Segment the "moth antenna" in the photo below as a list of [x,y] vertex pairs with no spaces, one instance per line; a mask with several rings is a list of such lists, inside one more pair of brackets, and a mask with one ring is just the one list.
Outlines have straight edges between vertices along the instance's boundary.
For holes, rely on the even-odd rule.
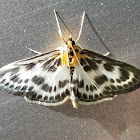
[[82,18],[81,25],[78,37],[76,41],[74,42],[77,43],[80,38],[82,31],[84,20],[85,16],[85,12],[84,10]]
[[57,13],[55,9],[54,8],[54,12],[55,16],[58,29],[58,32],[61,38],[64,42],[65,44],[65,39],[63,37],[61,29],[59,23]]
[[32,49],[27,46],[25,46],[25,48],[38,55],[42,54],[42,53]]

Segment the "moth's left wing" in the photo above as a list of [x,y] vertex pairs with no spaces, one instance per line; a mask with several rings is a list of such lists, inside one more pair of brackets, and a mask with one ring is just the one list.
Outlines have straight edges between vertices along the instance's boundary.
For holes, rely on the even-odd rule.
[[61,104],[65,102],[69,97],[69,71],[67,67],[61,65],[60,51],[59,50],[55,50],[50,52],[35,56],[34,57],[18,61],[15,62],[5,66],[0,69],[0,88],[3,88],[12,91],[14,94],[19,95],[23,94],[24,95],[26,100],[30,102],[36,103],[48,106],[53,106]]
[[128,64],[118,61],[109,58],[94,52],[86,50],[83,50],[80,52],[81,56],[80,63],[82,67],[82,69],[78,64],[75,68],[73,75],[73,83],[78,85],[77,88],[77,94],[79,102],[79,103],[84,104],[92,104],[107,100],[109,100],[116,96],[116,95],[130,92],[140,87],[140,70]]

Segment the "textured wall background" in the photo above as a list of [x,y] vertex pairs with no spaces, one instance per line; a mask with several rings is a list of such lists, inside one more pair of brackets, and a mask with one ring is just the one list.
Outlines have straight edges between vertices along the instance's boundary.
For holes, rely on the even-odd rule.
[[[0,67],[14,61],[34,55],[23,46],[29,46],[29,47],[42,52],[51,50],[63,44],[59,36],[53,11],[55,8],[65,23],[71,30],[75,37],[77,36],[80,27],[81,17],[84,9],[90,20],[90,24],[86,17],[84,24],[82,35],[78,44],[84,48],[94,50],[101,53],[108,52],[95,33],[92,27],[93,26],[116,59],[132,64],[140,68],[140,9],[140,0],[68,0],[1,0],[0,5]],[[104,102],[100,104],[88,106],[79,106],[78,110],[74,110],[70,102],[69,102],[57,107],[45,107],[34,104],[26,103],[23,98],[11,95],[6,92],[0,90],[0,140],[45,140],[43,139],[51,140],[59,139],[64,140],[85,140],[91,140],[140,140],[140,88],[132,93],[119,96],[112,101]],[[62,22],[60,23],[65,39],[70,34]]]

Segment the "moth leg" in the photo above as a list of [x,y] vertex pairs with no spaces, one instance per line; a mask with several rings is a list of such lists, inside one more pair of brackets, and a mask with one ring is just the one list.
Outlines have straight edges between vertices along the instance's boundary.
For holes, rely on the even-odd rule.
[[26,48],[32,52],[39,55],[42,54],[42,53],[34,50],[26,46],[24,47]]
[[81,25],[78,37],[75,42],[76,44],[80,38],[82,31],[84,20],[85,16],[85,12],[84,10],[82,18]]
[[104,54],[104,56],[108,56],[112,53],[110,52],[108,52]]
[[57,15],[57,13],[54,8],[54,12],[55,16],[58,29],[58,32],[61,38],[64,42],[65,44],[65,39],[63,38],[61,29],[59,23]]

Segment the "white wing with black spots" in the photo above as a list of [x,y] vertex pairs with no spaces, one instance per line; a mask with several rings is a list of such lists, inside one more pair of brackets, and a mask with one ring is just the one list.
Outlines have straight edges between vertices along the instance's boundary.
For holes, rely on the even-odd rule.
[[116,96],[116,95],[130,92],[134,90],[139,87],[140,87],[140,70],[128,64],[114,60],[99,54],[86,50],[82,50],[82,54],[84,58],[81,58],[80,61],[82,68],[80,66],[76,66],[73,75],[73,83],[77,83],[74,81],[78,81],[77,82],[83,81],[83,86],[81,87],[77,87],[77,94],[79,102],[79,103],[86,104],[93,104],[107,100],[109,100]]
[[[54,106],[62,104],[70,98],[74,107],[77,109],[78,103],[87,105],[109,100],[116,96],[116,95],[130,92],[140,87],[140,70],[128,64],[114,60],[99,54],[87,50],[83,50],[79,48],[76,48],[78,59],[80,58],[79,62],[69,68],[68,65],[72,65],[74,53],[70,49],[69,58],[69,64],[67,62],[67,57],[65,57],[67,49],[67,45],[56,50],[29,58],[28,59],[20,60],[5,66],[0,69],[0,87],[12,91],[14,94],[19,95],[23,94],[26,100],[26,101],[40,104],[48,106]],[[74,59],[75,62],[77,61]]]
[[18,61],[15,62],[1,68],[0,71],[0,87],[7,89],[11,91],[15,94],[18,95],[19,93],[23,93],[25,97],[26,100],[32,102],[49,106],[50,105],[58,105],[64,103],[69,97],[69,70],[66,66],[62,66],[61,64],[61,60],[60,56],[59,51],[52,51],[54,52],[46,53],[42,54],[34,57]]

